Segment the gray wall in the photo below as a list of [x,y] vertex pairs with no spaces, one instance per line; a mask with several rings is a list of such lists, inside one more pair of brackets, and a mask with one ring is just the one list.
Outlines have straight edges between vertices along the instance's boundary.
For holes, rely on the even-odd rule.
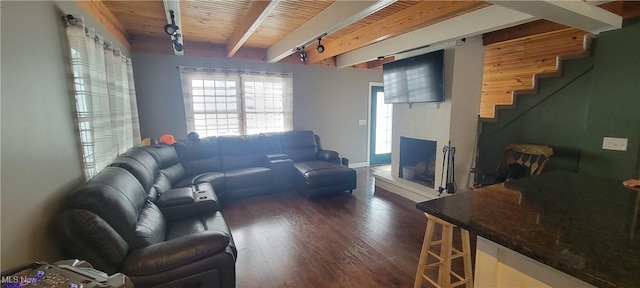
[[61,258],[58,247],[49,227],[50,221],[59,212],[60,201],[65,194],[84,180],[80,163],[80,151],[76,142],[76,129],[72,112],[74,101],[67,84],[68,56],[63,24],[59,17],[69,12],[78,17],[84,14],[86,22],[109,39],[102,29],[74,2],[31,1],[15,2],[1,1],[1,7],[1,144],[1,182],[0,186],[1,210],[1,270],[33,260],[53,261]]
[[176,67],[181,65],[190,66],[241,69],[250,69],[259,71],[292,72],[294,76],[294,129],[305,129],[312,130],[321,137],[324,148],[338,151],[342,156],[350,158],[351,163],[367,162],[367,126],[359,126],[357,121],[367,119],[369,82],[382,82],[382,72],[357,69],[344,69],[286,64],[271,64],[199,57],[166,55],[134,52],[133,61],[142,137],[151,137],[156,138],[165,133],[170,133],[179,138],[185,138],[187,133],[185,119],[183,98],[179,72]]

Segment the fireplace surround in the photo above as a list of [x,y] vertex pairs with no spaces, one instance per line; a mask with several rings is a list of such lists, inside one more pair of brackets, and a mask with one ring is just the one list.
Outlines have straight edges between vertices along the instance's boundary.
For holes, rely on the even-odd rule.
[[398,169],[399,177],[434,189],[435,175],[436,151],[437,141],[413,138],[401,136],[400,139],[400,169]]

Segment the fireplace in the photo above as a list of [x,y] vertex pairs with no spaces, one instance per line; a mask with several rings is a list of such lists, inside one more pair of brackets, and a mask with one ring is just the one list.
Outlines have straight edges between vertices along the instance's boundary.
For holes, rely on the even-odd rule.
[[425,140],[400,136],[400,143],[399,177],[409,181],[415,182],[434,189],[435,175],[436,149],[437,145],[436,141]]

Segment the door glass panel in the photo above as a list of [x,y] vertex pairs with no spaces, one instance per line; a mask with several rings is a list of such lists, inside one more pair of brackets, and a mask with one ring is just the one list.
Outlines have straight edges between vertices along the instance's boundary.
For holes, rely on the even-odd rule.
[[376,125],[375,154],[384,154],[391,153],[392,129],[393,104],[384,104],[384,92],[377,92],[376,99],[376,116],[375,114]]

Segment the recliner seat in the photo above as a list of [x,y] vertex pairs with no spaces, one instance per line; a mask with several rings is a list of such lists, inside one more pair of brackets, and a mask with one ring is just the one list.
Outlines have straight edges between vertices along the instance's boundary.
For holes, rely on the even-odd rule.
[[190,218],[174,221],[168,221],[157,206],[148,199],[148,195],[136,177],[123,168],[115,167],[106,167],[90,180],[82,185],[66,198],[64,209],[55,222],[58,227],[57,231],[66,249],[73,257],[86,260],[98,269],[110,274],[121,271],[130,278],[136,287],[171,287],[197,284],[201,287],[235,287],[235,261],[237,253],[230,230],[219,211],[212,211]]

